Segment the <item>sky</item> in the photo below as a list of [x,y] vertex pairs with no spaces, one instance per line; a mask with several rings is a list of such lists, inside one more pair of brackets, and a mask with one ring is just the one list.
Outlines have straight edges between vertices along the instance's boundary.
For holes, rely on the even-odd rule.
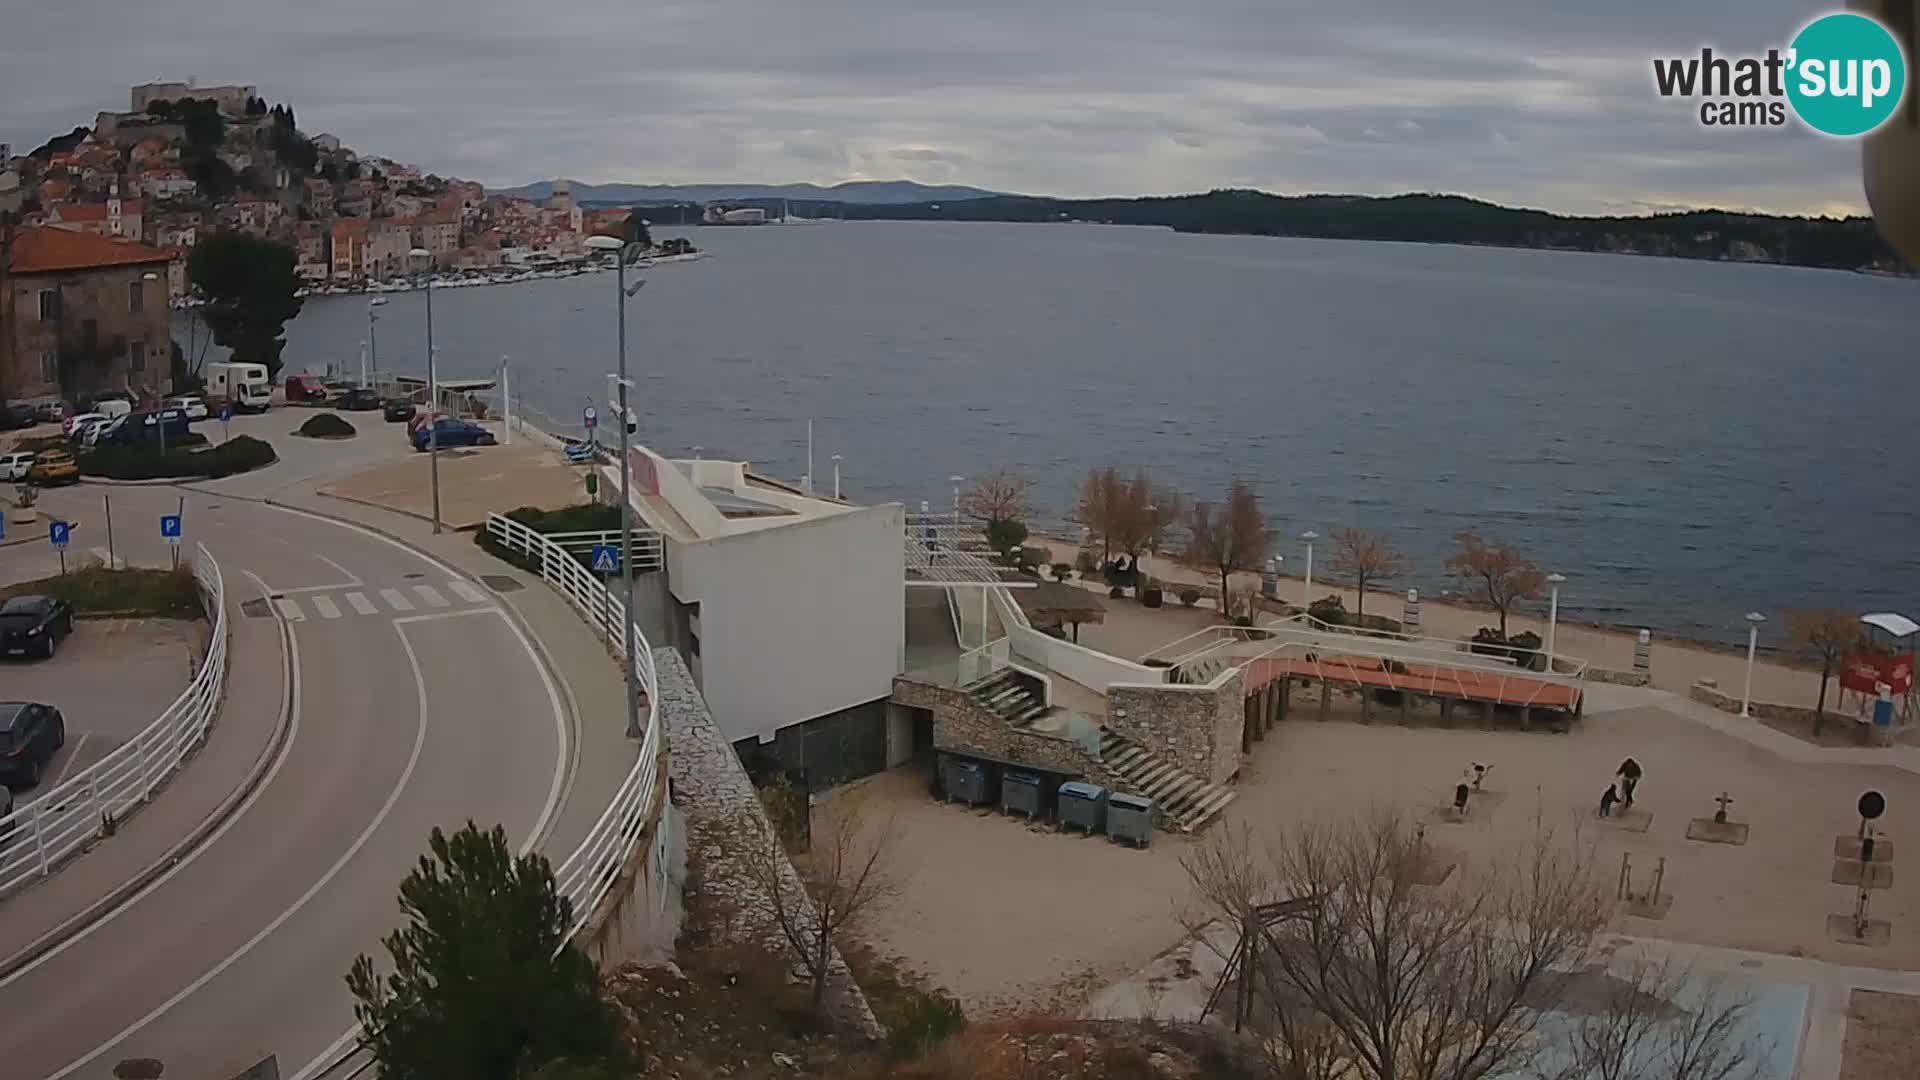
[[0,137],[20,153],[109,109],[125,109],[129,84],[159,79],[257,85],[267,100],[292,104],[303,131],[336,133],[350,147],[499,187],[562,176],[588,182],[701,183],[906,179],[1066,197],[1177,193],[1242,186],[1284,193],[1445,191],[1566,213],[1636,213],[1704,206],[1789,213],[1862,213],[1857,145],[1793,128],[1703,128],[1694,106],[1654,94],[1650,61],[1700,50],[1762,52],[1832,5],[1792,0],[1178,0],[820,0],[812,5],[763,0],[570,0],[566,3],[382,0],[169,0],[164,4],[65,0],[10,10],[0,40]]

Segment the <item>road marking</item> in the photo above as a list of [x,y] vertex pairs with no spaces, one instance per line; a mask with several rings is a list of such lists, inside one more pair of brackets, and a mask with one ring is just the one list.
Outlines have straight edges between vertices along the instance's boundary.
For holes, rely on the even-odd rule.
[[413,585],[413,590],[428,606],[436,608],[445,608],[451,606],[446,598],[430,585]]
[[309,599],[312,604],[323,619],[338,619],[342,614],[331,597],[324,594],[316,594]]
[[413,611],[413,605],[398,590],[389,588],[379,590],[382,599],[396,611]]
[[416,683],[419,722],[410,755],[400,776],[380,809],[347,850],[289,907],[220,962],[168,999],[81,1058],[49,1076],[46,1080],[61,1080],[86,1066],[144,1028],[223,973],[305,907],[361,850],[390,814],[408,785],[422,754],[429,725],[427,690],[417,654],[403,631],[398,631]]
[[275,605],[286,619],[293,622],[304,621],[305,616],[294,598],[282,596],[274,600]]
[[57,788],[64,780],[67,772],[71,767],[74,761],[80,758],[83,749],[91,735],[91,732],[82,734],[68,755],[58,772],[52,780],[51,787]]
[[359,592],[350,592],[344,595],[347,602],[359,615],[376,615],[379,611],[366,596]]
[[482,603],[487,602],[487,596],[479,589],[465,580],[453,579],[447,583],[450,590],[463,599],[471,603]]
[[[283,654],[283,714],[288,725],[288,733],[278,755],[258,785],[223,823],[200,844],[157,878],[99,919],[0,980],[0,990],[7,987],[87,938],[160,888],[194,862],[239,822],[270,786],[288,757],[297,739],[300,725],[300,672],[297,639],[288,623]],[[266,597],[271,591],[264,581],[251,571],[242,569]],[[109,1047],[102,1047],[86,1060],[90,1060]],[[84,1061],[68,1068],[84,1065]]]
[[345,585],[359,585],[363,584],[359,578],[339,563],[323,555],[313,553],[314,557],[339,571],[346,580]]

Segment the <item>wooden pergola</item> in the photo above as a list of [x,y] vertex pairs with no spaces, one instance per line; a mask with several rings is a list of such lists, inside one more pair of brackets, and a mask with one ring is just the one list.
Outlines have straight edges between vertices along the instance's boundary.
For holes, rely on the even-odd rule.
[[1106,607],[1103,599],[1089,590],[1065,583],[1042,581],[1034,588],[1019,590],[1012,593],[1031,622],[1037,626],[1070,627],[1073,641],[1078,642],[1078,628],[1081,623],[1103,624]]

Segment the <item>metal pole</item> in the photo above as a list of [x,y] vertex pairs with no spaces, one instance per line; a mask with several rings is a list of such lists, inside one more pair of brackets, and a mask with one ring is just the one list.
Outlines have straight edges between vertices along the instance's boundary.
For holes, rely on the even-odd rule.
[[1551,587],[1550,616],[1546,645],[1547,671],[1550,675],[1554,670],[1555,648],[1557,621],[1558,582]]
[[1305,576],[1303,586],[1303,611],[1309,608],[1312,602],[1311,591],[1313,560],[1313,540],[1307,539],[1306,547]]
[[426,290],[427,374],[429,389],[429,443],[433,533],[438,534],[442,531],[439,475],[437,457],[438,448],[437,427],[437,387],[435,351],[433,340],[432,304],[431,299],[433,288],[431,279],[423,277]]
[[1749,637],[1741,713],[1742,718],[1750,717],[1750,705],[1752,693],[1752,683],[1757,643],[1757,634],[1758,620],[1750,620]]
[[[375,329],[377,322],[377,312],[370,301],[368,309],[369,333],[369,353],[368,358],[374,371],[378,371],[377,354],[377,334]],[[366,371],[363,367],[362,387],[368,385],[366,378]]]
[[810,496],[813,492],[814,460],[813,447],[813,422],[810,418],[807,422],[807,463],[805,492]]
[[362,341],[360,345],[360,388],[366,388],[368,380],[368,342]]
[[621,441],[621,566],[624,596],[623,631],[627,710],[627,736],[639,739],[644,734],[639,721],[637,670],[634,633],[630,435],[625,306],[628,298],[625,287],[626,246],[616,251],[616,292],[618,348],[618,400]]
[[501,376],[503,416],[504,423],[502,445],[511,445],[512,419],[510,385],[510,357],[504,353],[501,358]]
[[833,473],[834,479],[833,496],[835,501],[841,501],[841,455],[835,454],[833,458]]
[[111,512],[110,495],[103,494],[103,506],[106,524],[106,528],[109,556],[107,569],[112,570],[116,561],[114,547]]

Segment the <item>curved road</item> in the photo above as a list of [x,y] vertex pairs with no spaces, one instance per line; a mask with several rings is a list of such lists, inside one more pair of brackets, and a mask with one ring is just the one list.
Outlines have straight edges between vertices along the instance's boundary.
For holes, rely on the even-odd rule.
[[[423,851],[431,827],[502,823],[517,846],[541,839],[570,781],[574,740],[561,694],[529,642],[487,592],[431,558],[359,528],[238,499],[190,493],[187,539],[203,541],[222,565],[236,634],[275,619],[285,635],[285,703],[290,732],[260,785],[206,844],[90,929],[0,982],[0,1076],[103,1079],[126,1057],[158,1057],[170,1076],[222,1080],[272,1052],[288,1078],[335,1045],[353,1021],[343,974],[362,951],[385,957],[377,939],[399,923],[396,886]],[[171,511],[178,489],[143,488],[113,492],[116,523]],[[165,560],[157,537],[123,540],[135,565]],[[192,783],[191,762],[178,782]]]

